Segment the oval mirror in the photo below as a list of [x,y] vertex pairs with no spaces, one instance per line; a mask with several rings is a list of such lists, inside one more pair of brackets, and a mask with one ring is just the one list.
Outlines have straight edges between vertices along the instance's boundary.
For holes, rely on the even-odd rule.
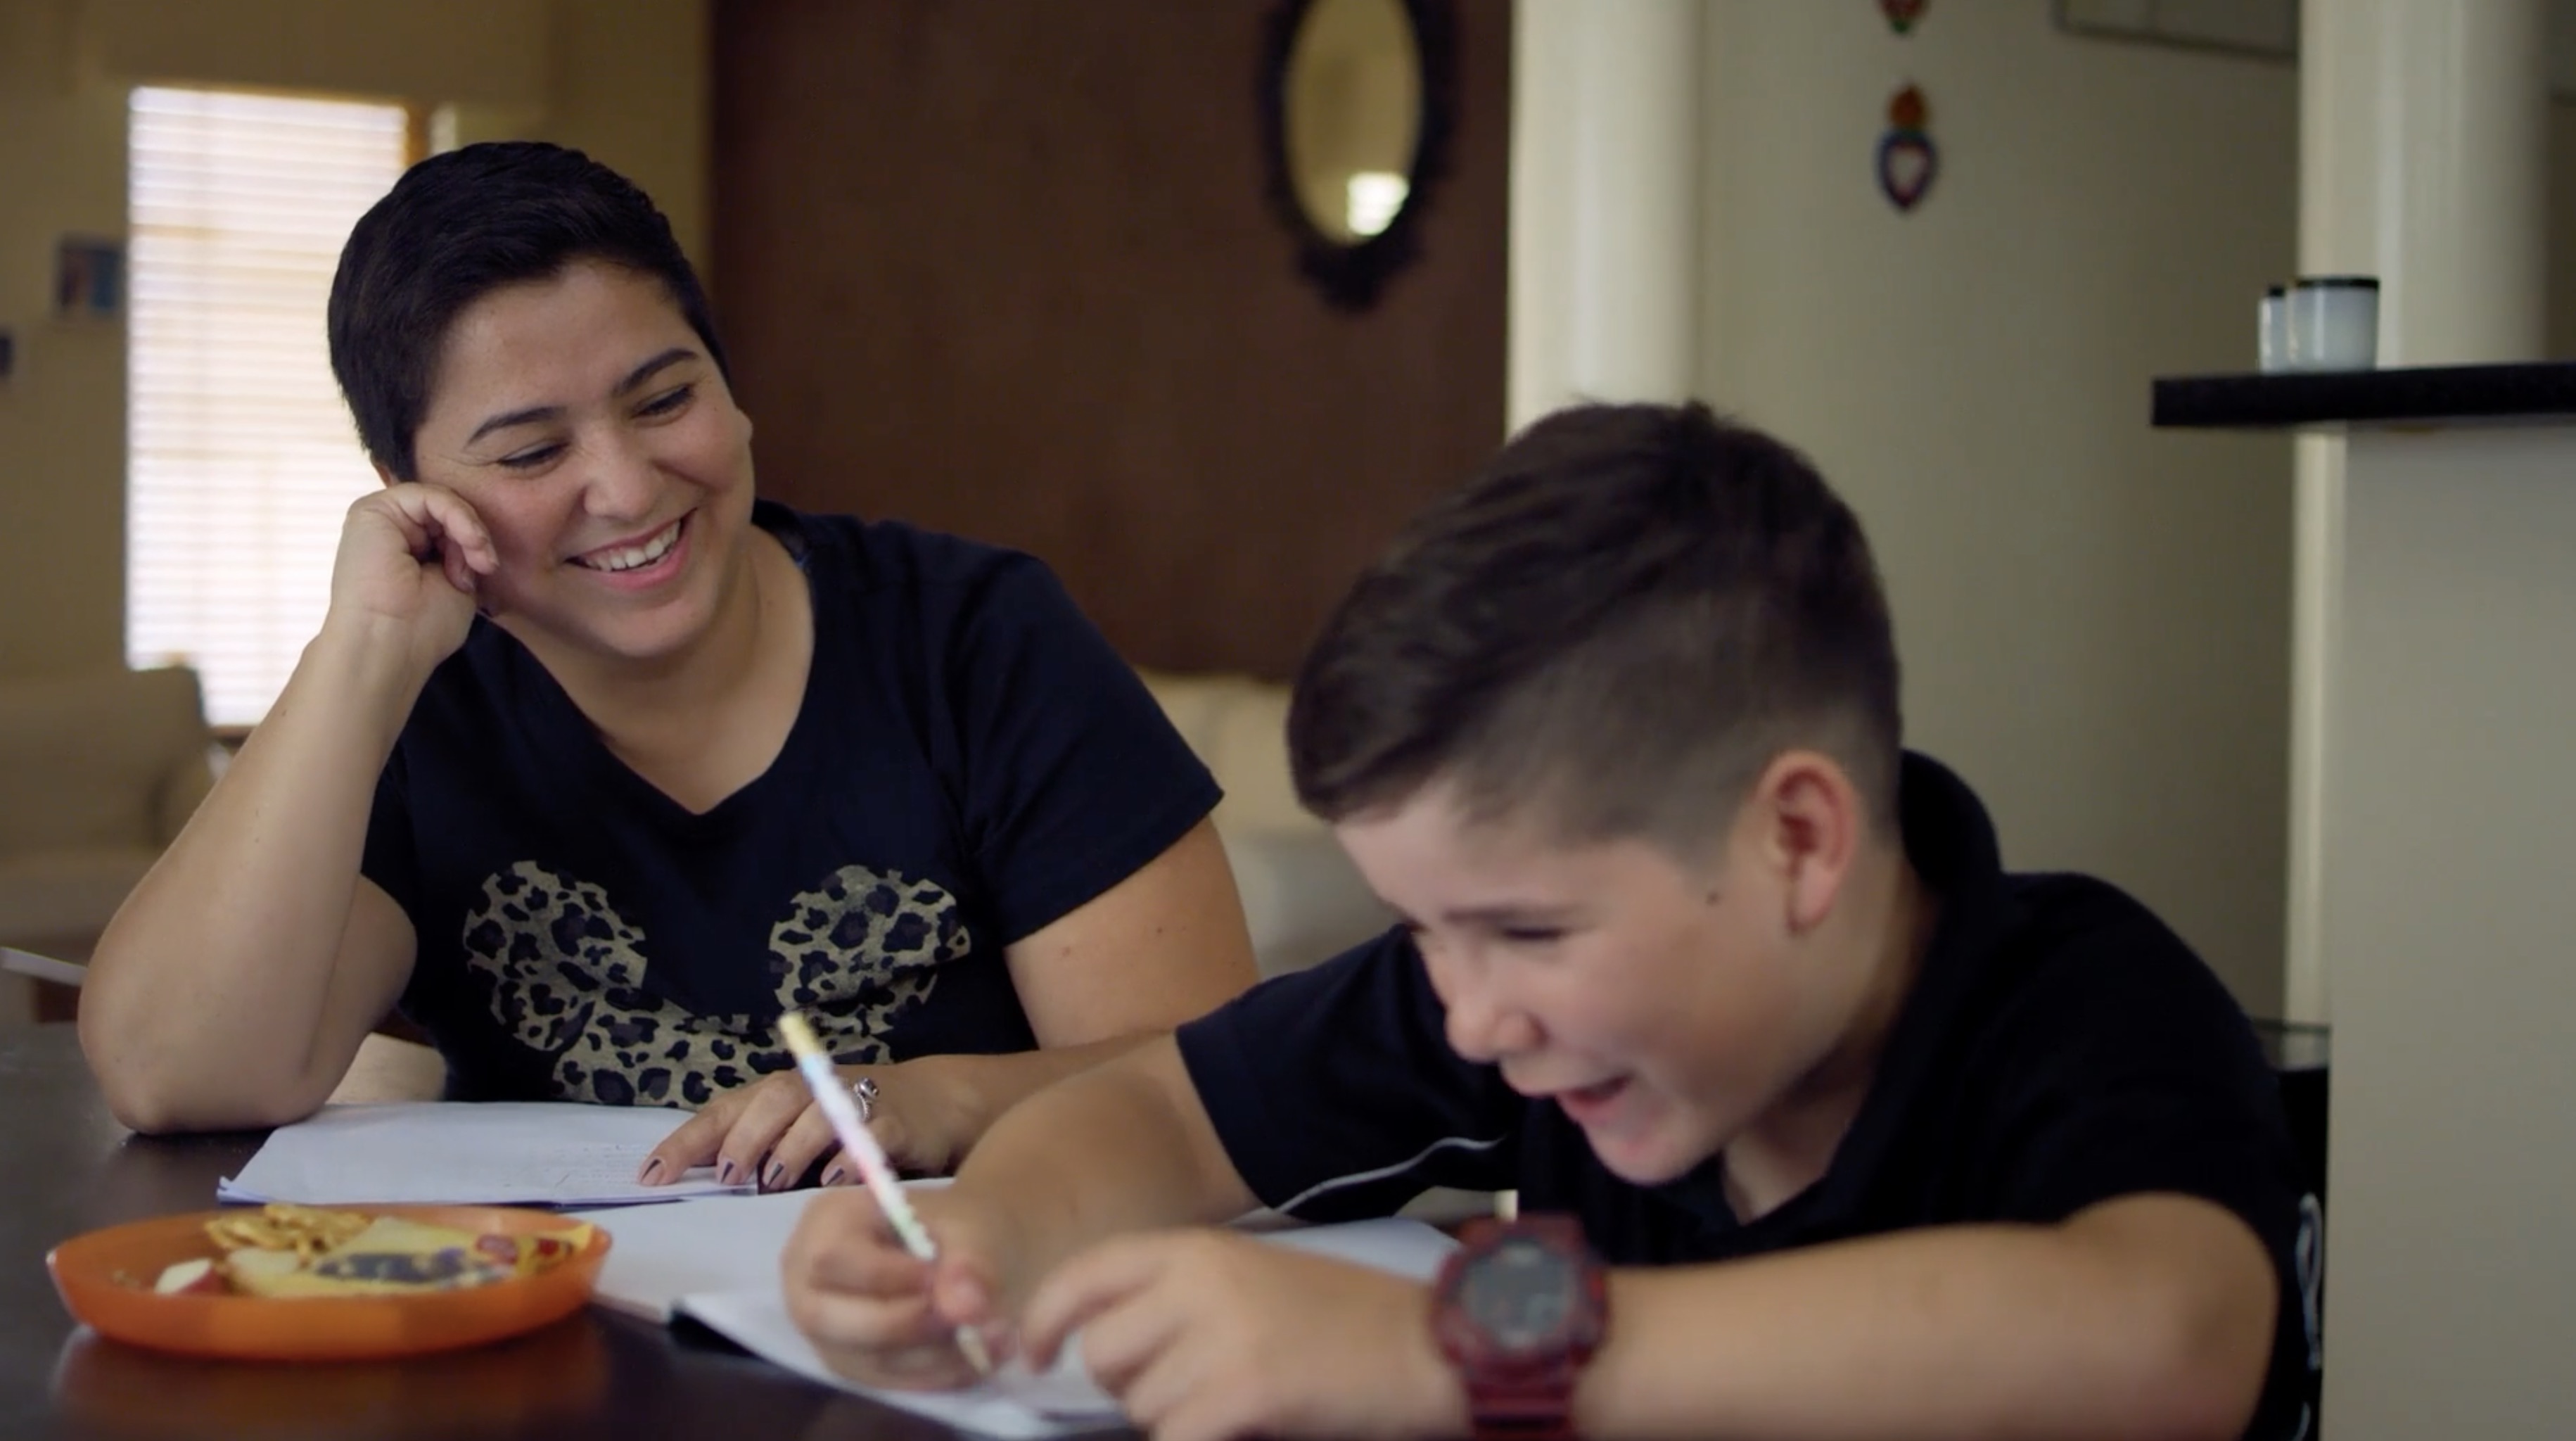
[[1448,122],[1449,28],[1445,0],[1287,0],[1274,19],[1265,94],[1273,191],[1301,242],[1303,267],[1336,303],[1359,308],[1373,301],[1384,279],[1415,251],[1412,233]]
[[1420,48],[1399,0],[1315,0],[1300,25],[1289,58],[1286,80],[1287,161],[1306,220],[1325,236],[1349,245],[1382,234],[1402,211],[1408,194],[1421,125],[1422,95]]

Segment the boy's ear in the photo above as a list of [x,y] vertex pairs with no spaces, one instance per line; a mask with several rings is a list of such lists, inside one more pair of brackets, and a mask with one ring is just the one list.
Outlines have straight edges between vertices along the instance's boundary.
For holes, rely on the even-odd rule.
[[381,484],[386,487],[391,487],[400,483],[396,476],[381,461],[371,461],[372,467],[379,477]]
[[1790,750],[1776,757],[1756,784],[1751,799],[1766,863],[1782,881],[1786,922],[1793,934],[1811,930],[1830,914],[1862,844],[1863,810],[1860,796],[1843,767],[1828,756],[1809,750]]

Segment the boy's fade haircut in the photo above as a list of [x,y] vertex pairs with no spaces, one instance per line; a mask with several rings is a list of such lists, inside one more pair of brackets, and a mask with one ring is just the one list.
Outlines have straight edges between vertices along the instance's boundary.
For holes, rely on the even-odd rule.
[[1754,780],[1784,750],[1813,748],[1842,765],[1876,823],[1893,824],[1901,741],[1898,664],[1882,586],[1858,520],[1799,453],[1698,404],[1584,405],[1557,412],[1524,429],[1473,479],[1413,519],[1334,611],[1297,677],[1287,729],[1299,799],[1328,822],[1397,807],[1434,782],[1449,785],[1470,821],[1527,815],[1571,843],[1642,837],[1682,854],[1702,854],[1723,836]]
[[330,361],[369,457],[402,482],[416,479],[415,445],[444,341],[457,315],[493,289],[552,278],[579,259],[601,261],[659,281],[716,366],[730,377],[701,285],[662,212],[630,180],[578,151],[546,143],[510,141],[472,144],[417,162],[357,223],[343,249],[327,306]]

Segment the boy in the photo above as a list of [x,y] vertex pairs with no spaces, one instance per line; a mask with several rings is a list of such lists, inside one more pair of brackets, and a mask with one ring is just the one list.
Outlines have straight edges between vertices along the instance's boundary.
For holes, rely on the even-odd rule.
[[[910,1261],[864,1194],[818,1196],[784,1257],[790,1310],[837,1367],[878,1384],[945,1385],[965,1379],[949,1328],[972,1324],[1046,1362],[1076,1327],[1090,1371],[1155,1436],[2294,1437],[2311,1353],[2292,1262],[2302,1203],[2273,1081],[2241,1013],[2183,943],[2118,890],[2078,876],[2006,876],[1983,809],[1955,775],[1900,748],[1897,665],[1880,583],[1855,519],[1795,452],[1692,407],[1580,407],[1526,430],[1475,481],[1419,518],[1344,600],[1299,677],[1288,730],[1297,785],[1405,925],[1317,969],[1277,979],[1161,1042],[1058,1085],[1005,1116],[945,1191],[920,1198],[941,1258]],[[1524,1222],[1473,1235],[1431,1288],[1205,1230],[1261,1202],[1312,1220],[1386,1213],[1429,1185],[1519,1190]]]

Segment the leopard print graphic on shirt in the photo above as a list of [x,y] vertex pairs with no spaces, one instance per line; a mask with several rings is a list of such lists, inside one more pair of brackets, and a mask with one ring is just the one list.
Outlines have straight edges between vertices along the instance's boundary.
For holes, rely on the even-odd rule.
[[[466,916],[463,939],[467,966],[490,982],[492,1015],[520,1042],[554,1058],[550,1081],[556,1099],[620,1104],[701,1106],[722,1091],[794,1065],[769,1021],[742,1014],[701,1016],[646,990],[646,936],[616,912],[600,887],[521,861],[484,880],[481,903]],[[936,884],[849,865],[794,898],[770,933],[767,966],[780,1005],[805,1012],[826,1049],[845,1065],[889,1060],[886,1036],[896,1017],[931,993],[940,967],[972,949],[955,898]]]

